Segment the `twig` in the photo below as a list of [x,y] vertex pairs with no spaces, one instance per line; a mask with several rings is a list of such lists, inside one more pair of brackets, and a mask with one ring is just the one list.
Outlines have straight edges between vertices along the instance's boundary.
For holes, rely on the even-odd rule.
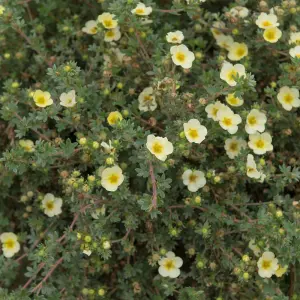
[[22,288],[22,289],[26,289],[34,279],[36,276],[45,265],[45,263],[43,262],[41,263],[40,263],[36,273],[35,276],[31,277],[24,285]]
[[157,188],[155,176],[153,166],[151,161],[149,164],[149,171],[151,179],[153,192],[152,199],[152,203],[151,210],[157,208]]
[[111,241],[111,243],[116,243],[127,239],[129,234],[130,234],[131,230],[132,229],[128,229],[125,235],[120,239]]

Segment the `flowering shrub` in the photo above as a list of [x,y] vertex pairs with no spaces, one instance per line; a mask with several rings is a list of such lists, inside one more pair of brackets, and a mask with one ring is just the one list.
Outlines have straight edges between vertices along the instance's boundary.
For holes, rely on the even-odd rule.
[[299,195],[300,163],[300,119],[298,115],[300,79],[300,7],[298,1],[252,0],[221,1],[217,0],[146,0],[142,3],[137,0],[23,0],[2,0],[0,8],[1,43],[0,149],[0,195],[1,200],[0,239],[2,251],[0,257],[0,299],[151,299],[155,300],[170,299],[190,300],[207,299],[300,299],[300,199]]

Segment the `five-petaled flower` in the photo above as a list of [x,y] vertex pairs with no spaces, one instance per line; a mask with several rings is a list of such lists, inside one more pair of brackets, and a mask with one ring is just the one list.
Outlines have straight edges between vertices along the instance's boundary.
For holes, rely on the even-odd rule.
[[152,7],[146,7],[144,3],[139,2],[135,8],[131,10],[131,13],[139,16],[147,16],[151,14],[152,12]]
[[199,190],[200,188],[204,187],[206,183],[206,179],[204,173],[201,171],[195,170],[191,170],[189,169],[185,171],[182,176],[183,182],[183,184],[187,186],[189,191],[191,192],[195,192]]
[[222,66],[220,74],[220,78],[225,81],[226,81],[228,85],[232,86],[236,86],[237,82],[236,81],[237,77],[244,77],[246,76],[245,67],[241,64],[237,64],[233,65],[230,63],[226,61],[225,61]]
[[164,277],[177,278],[180,274],[180,268],[183,264],[183,261],[180,257],[176,257],[174,253],[170,251],[166,253],[165,257],[164,257],[158,262],[160,266],[158,271],[161,276]]
[[251,134],[249,135],[249,139],[248,146],[252,149],[255,154],[262,155],[266,153],[267,151],[271,151],[273,150],[272,139],[271,135],[269,133],[265,132],[261,134],[259,133]]
[[118,166],[112,166],[114,167],[105,168],[101,173],[101,185],[108,191],[109,191],[113,192],[117,190],[119,186],[123,183],[124,179],[124,174],[123,176],[122,169]]
[[192,67],[192,64],[195,59],[195,56],[193,52],[189,51],[189,49],[184,45],[182,44],[178,46],[173,46],[170,48],[170,52],[172,57],[172,60],[174,64],[180,66],[185,69],[188,69]]
[[205,126],[201,125],[199,121],[196,119],[192,119],[185,123],[184,124],[184,132],[187,139],[190,143],[194,143],[192,142],[199,144],[204,140],[207,134],[207,130]]
[[49,92],[45,92],[41,90],[36,90],[33,95],[33,99],[35,103],[38,107],[42,107],[43,108],[49,106],[53,104],[53,99],[52,101],[51,96]]
[[62,213],[61,206],[62,208],[62,199],[60,198],[56,198],[53,194],[49,193],[47,193],[44,197],[42,201],[42,207],[44,210],[44,212],[47,216],[52,217],[58,215]]
[[278,268],[278,259],[276,258],[275,257],[274,253],[269,251],[265,251],[259,259],[257,263],[258,271],[259,276],[263,278],[269,278],[273,275],[274,275],[276,271]]
[[172,153],[173,153],[173,145],[171,142],[170,143],[166,137],[156,137],[152,134],[147,136],[147,141],[146,146],[151,153],[156,156],[159,160],[164,161],[166,160],[168,155]]
[[62,93],[60,96],[60,105],[66,107],[70,108],[75,106],[76,104],[76,95],[75,90],[72,90],[67,93]]
[[284,109],[288,111],[292,110],[293,107],[298,108],[296,107],[300,107],[299,90],[298,90],[295,88],[290,88],[286,86],[282,87],[281,87],[277,96],[277,98],[279,102],[283,107]]
[[10,232],[5,232],[0,235],[0,240],[2,244],[2,248],[3,254],[5,257],[10,258],[16,254],[20,249],[20,245],[18,241],[18,238],[14,233]]

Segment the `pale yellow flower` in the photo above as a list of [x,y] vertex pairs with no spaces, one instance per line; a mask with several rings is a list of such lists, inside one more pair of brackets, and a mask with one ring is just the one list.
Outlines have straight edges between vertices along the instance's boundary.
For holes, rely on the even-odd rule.
[[224,104],[219,101],[216,101],[215,103],[207,105],[205,109],[206,113],[207,111],[207,116],[208,118],[212,118],[214,121],[218,121],[218,117],[217,114],[219,110],[227,106],[224,105]]
[[273,151],[272,138],[270,134],[265,132],[265,133],[260,134],[260,133],[251,134],[249,135],[249,139],[248,146],[252,149],[254,153],[260,155],[264,154],[268,151]]
[[174,64],[180,66],[185,69],[188,69],[192,67],[192,64],[195,59],[195,56],[193,52],[189,51],[189,49],[184,45],[182,44],[178,46],[173,46],[170,48],[170,52],[172,57],[172,60]]
[[224,22],[220,21],[216,21],[212,24],[212,28],[210,29],[213,35],[217,40],[218,36],[223,35],[222,29],[225,29],[226,27]]
[[18,241],[18,238],[14,233],[10,232],[5,232],[0,235],[0,240],[2,244],[2,248],[3,254],[5,257],[10,258],[14,256],[20,249],[20,245]]
[[164,161],[166,160],[168,155],[172,153],[173,153],[173,146],[171,142],[170,143],[166,137],[162,138],[163,137],[156,137],[152,134],[147,136],[147,141],[146,146],[149,151],[159,159],[159,160]]
[[183,260],[179,257],[176,257],[174,253],[172,252],[167,252],[165,257],[163,258],[158,262],[160,266],[158,271],[161,276],[164,277],[177,278],[180,274],[180,268],[183,264]]
[[123,120],[122,114],[120,112],[116,111],[112,112],[108,115],[107,120],[107,121],[111,126],[115,125],[122,120]]
[[276,15],[272,14],[261,13],[258,17],[256,21],[256,25],[260,28],[265,29],[267,29],[279,26],[278,20]]
[[58,215],[62,213],[61,206],[62,208],[62,199],[60,198],[56,198],[53,194],[49,193],[47,194],[46,194],[42,201],[42,207],[44,210],[44,212],[47,216],[52,217]]
[[288,268],[288,267],[286,264],[283,268],[280,264],[278,267],[278,268],[275,273],[276,277],[282,277],[286,272]]
[[289,45],[290,44],[300,45],[300,32],[292,32],[290,35]]
[[138,98],[139,104],[139,108],[140,110],[145,112],[148,111],[153,111],[157,108],[157,104],[155,99],[155,95],[153,93],[153,88],[151,87],[146,87],[148,88],[144,88],[144,89],[140,94]]
[[3,14],[5,10],[5,7],[2,5],[0,5],[0,15],[4,15]]
[[265,30],[263,36],[265,40],[271,43],[275,43],[280,39],[282,35],[282,31],[276,27],[272,27],[274,28],[269,28]]
[[242,139],[235,136],[234,137],[227,139],[226,138],[224,149],[225,147],[226,153],[230,159],[233,159],[240,154],[241,150],[246,148],[247,146],[247,145],[246,141]]
[[274,253],[269,251],[265,252],[264,252],[257,262],[258,272],[259,276],[263,278],[269,278],[273,275],[274,275],[276,271],[278,268],[278,259],[276,259]]
[[229,50],[232,45],[233,43],[234,45],[234,41],[232,37],[228,35],[221,34],[216,37],[216,42],[218,46],[227,50]]
[[191,192],[195,192],[199,190],[200,188],[204,187],[206,183],[206,179],[204,173],[201,171],[195,170],[191,170],[189,169],[185,171],[182,176],[183,184],[187,186],[189,191]]
[[289,111],[294,107],[296,108],[300,106],[299,91],[295,88],[290,88],[286,86],[282,87],[281,87],[277,96],[277,98],[279,102],[283,107],[285,110]]
[[236,97],[234,93],[231,93],[227,95],[225,99],[227,103],[234,107],[238,107],[242,105],[243,105],[244,101],[242,98],[238,97]]
[[248,134],[252,134],[258,132],[263,132],[265,129],[265,124],[267,121],[266,115],[258,110],[256,109],[252,109],[248,115],[246,121],[245,129]]
[[188,122],[183,124],[184,128],[184,132],[187,139],[190,143],[194,143],[192,142],[199,144],[204,140],[207,134],[207,130],[205,126],[201,125],[199,121],[196,119],[190,119]]
[[113,18],[117,17],[113,14],[108,13],[104,13],[98,16],[98,22],[102,24],[106,29],[112,29],[117,27],[118,25],[118,21]]
[[248,48],[246,44],[244,43],[240,43],[234,42],[234,43],[230,45],[228,54],[228,58],[233,61],[238,61],[247,56],[248,54]]
[[254,255],[258,257],[260,255],[261,251],[261,249],[255,244],[255,240],[251,239],[253,240],[250,240],[248,247],[253,251]]
[[143,16],[147,16],[151,14],[152,12],[152,7],[146,7],[144,3],[139,2],[137,6],[132,11],[131,9],[131,13],[136,15]]
[[38,107],[42,107],[43,108],[49,106],[53,104],[53,99],[52,101],[51,96],[49,92],[44,92],[41,90],[36,90],[34,93],[33,98],[35,103]]
[[21,140],[20,139],[19,144],[24,150],[25,151],[30,153],[35,151],[35,149],[33,141],[29,140]]
[[237,82],[236,83],[236,78],[237,76],[242,77],[246,77],[245,68],[242,64],[237,64],[233,65],[230,63],[226,61],[225,61],[222,66],[222,68],[220,74],[220,78],[225,81],[231,86],[236,86]]
[[252,154],[248,154],[247,157],[246,169],[247,171],[247,176],[251,178],[259,179],[261,176],[261,171],[260,173],[257,169],[256,161],[255,163],[254,156]]
[[97,26],[97,22],[93,20],[91,20],[85,23],[85,27],[82,28],[82,31],[88,34],[93,35],[97,33],[98,31]]
[[167,33],[166,38],[167,42],[175,44],[182,44],[180,43],[184,40],[184,36],[182,32],[180,31],[174,31],[176,32],[171,32]]
[[112,166],[114,167],[105,168],[101,173],[101,185],[108,191],[109,191],[113,192],[117,190],[119,186],[123,183],[124,179],[124,175],[122,173],[122,169],[118,166]]
[[295,46],[297,47],[291,48],[289,51],[289,55],[290,53],[291,57],[300,59],[300,46]]
[[60,96],[60,105],[66,107],[71,108],[69,107],[74,107],[76,104],[76,97],[75,90],[72,90],[67,93],[62,93]]
[[104,35],[104,41],[109,42],[118,41],[121,37],[121,33],[119,29],[119,27],[117,27],[106,31]]
[[218,120],[221,127],[226,130],[231,134],[235,134],[237,132],[238,128],[238,126],[236,126],[242,122],[242,121],[241,117],[237,114],[234,114],[234,113],[229,107],[225,106],[218,110],[217,115]]

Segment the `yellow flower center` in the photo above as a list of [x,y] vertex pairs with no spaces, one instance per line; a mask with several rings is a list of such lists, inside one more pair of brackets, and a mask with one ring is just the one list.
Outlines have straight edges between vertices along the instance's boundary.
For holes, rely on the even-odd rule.
[[292,103],[294,98],[293,97],[292,95],[288,93],[288,94],[285,95],[283,99],[285,103],[290,104]]
[[231,104],[236,105],[238,102],[238,98],[233,96],[231,96],[228,98],[228,102]]
[[177,52],[176,54],[176,58],[179,62],[183,63],[185,61],[186,57],[186,55],[182,52]]
[[260,141],[259,139],[256,143],[256,147],[261,149],[265,147],[265,142],[264,141],[260,139]]
[[247,170],[248,173],[251,173],[255,171],[255,169],[251,167],[248,167]]
[[90,32],[94,34],[97,33],[97,27],[94,27],[90,29]]
[[241,47],[236,50],[236,55],[240,57],[244,56],[246,52],[244,48]]
[[115,33],[114,35],[114,31],[110,30],[106,32],[106,36],[111,38],[114,37]]
[[214,108],[213,107],[212,114],[215,118],[217,115],[217,113],[219,109],[218,108]]
[[300,58],[300,53],[294,55],[298,58]]
[[265,27],[271,26],[273,24],[269,21],[267,20],[265,21],[261,24]]
[[145,11],[144,8],[137,8],[136,10],[136,14],[144,14]]
[[230,150],[233,151],[237,151],[238,149],[238,144],[234,142],[232,142],[230,146]]
[[257,121],[255,116],[248,117],[248,120],[247,120],[249,124],[253,126],[253,125],[257,124]]
[[4,244],[6,249],[13,249],[15,246],[15,240],[11,239],[8,239]]
[[231,126],[232,124],[232,119],[230,118],[225,117],[223,120],[223,123],[227,126]]
[[163,145],[161,143],[157,142],[155,142],[152,147],[152,151],[156,154],[161,154],[163,151]]
[[262,268],[266,270],[268,270],[271,266],[271,261],[269,260],[264,260],[262,263]]
[[271,41],[276,39],[275,31],[271,30],[269,32],[268,30],[265,34],[265,36],[267,40],[271,40]]
[[41,105],[42,105],[46,104],[46,98],[43,96],[39,96],[36,100],[37,103]]
[[110,184],[117,184],[119,179],[119,176],[116,174],[111,174],[108,180],[109,180]]
[[194,174],[192,174],[189,176],[189,180],[191,183],[195,183],[198,177]]
[[169,271],[175,268],[175,265],[173,260],[171,259],[167,259],[164,264],[164,268],[168,270]]
[[190,128],[188,132],[188,134],[191,138],[195,138],[194,139],[199,137],[199,135],[197,129],[194,129]]
[[112,19],[108,19],[103,21],[103,25],[108,28],[113,26],[113,24]]
[[173,37],[172,40],[173,42],[177,42],[178,41],[177,37]]
[[53,201],[50,201],[46,203],[46,206],[48,210],[53,210],[54,206],[54,205]]
[[230,81],[235,80],[233,79],[237,76],[237,72],[234,70],[232,70],[228,72],[227,77]]
[[150,95],[145,95],[144,97],[144,101],[147,102],[153,101],[152,100],[152,96]]

